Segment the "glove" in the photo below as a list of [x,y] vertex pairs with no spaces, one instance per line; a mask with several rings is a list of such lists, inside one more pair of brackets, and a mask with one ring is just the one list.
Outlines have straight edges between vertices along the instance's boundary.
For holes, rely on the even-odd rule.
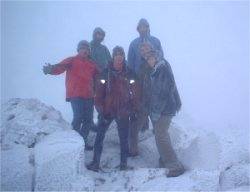
[[52,73],[53,65],[52,65],[48,63],[44,63],[47,65],[43,66],[43,71],[45,75],[50,74]]

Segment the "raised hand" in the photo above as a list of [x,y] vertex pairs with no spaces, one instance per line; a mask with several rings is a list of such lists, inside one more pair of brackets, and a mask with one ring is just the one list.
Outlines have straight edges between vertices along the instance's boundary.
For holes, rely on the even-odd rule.
[[43,66],[43,72],[45,75],[50,74],[51,74],[53,66],[49,63],[45,63],[45,66]]

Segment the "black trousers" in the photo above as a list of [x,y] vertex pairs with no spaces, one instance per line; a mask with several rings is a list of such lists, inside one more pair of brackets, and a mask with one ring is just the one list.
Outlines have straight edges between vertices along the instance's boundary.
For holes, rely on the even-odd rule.
[[74,130],[75,130],[82,136],[84,140],[86,145],[89,143],[87,143],[87,139],[89,132],[89,131],[92,125],[93,117],[94,102],[93,99],[74,98],[73,98],[70,100],[73,112],[73,117],[72,126]]
[[93,161],[99,164],[100,164],[101,155],[103,148],[103,144],[106,132],[108,129],[112,121],[115,120],[117,124],[118,132],[120,143],[120,160],[122,164],[127,164],[128,146],[128,141],[129,121],[129,117],[117,118],[112,118],[104,119],[101,115],[98,119],[98,129],[95,141],[94,150],[94,154]]

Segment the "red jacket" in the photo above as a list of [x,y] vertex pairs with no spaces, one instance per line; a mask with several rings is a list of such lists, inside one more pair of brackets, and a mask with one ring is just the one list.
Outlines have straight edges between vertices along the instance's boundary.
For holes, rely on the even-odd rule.
[[52,69],[52,75],[58,75],[66,71],[66,100],[69,101],[71,97],[72,98],[77,97],[85,98],[85,99],[94,97],[94,79],[98,71],[96,64],[92,61],[88,59],[82,59],[80,56],[76,55],[77,56],[70,57],[64,60],[58,64],[54,65]]
[[138,84],[136,76],[132,71],[124,67],[124,70],[120,73],[116,72],[110,67],[103,70],[103,71],[99,76],[96,87],[97,87],[96,91],[95,100],[95,106],[98,112],[107,117],[124,117],[137,112],[138,111],[139,95]]

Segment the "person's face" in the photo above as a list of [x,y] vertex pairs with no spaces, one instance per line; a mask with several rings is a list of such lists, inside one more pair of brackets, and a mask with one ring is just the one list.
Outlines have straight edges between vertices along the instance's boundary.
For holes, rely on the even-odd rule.
[[157,60],[156,59],[154,56],[148,56],[150,57],[146,57],[148,58],[146,59],[149,66],[152,68],[155,66]]
[[90,53],[88,48],[86,47],[84,47],[80,49],[79,48],[78,55],[83,58],[87,58],[89,56],[89,52]]
[[145,58],[147,53],[151,51],[151,47],[148,45],[146,44],[140,47],[140,52],[142,57]]
[[94,39],[95,38],[94,40],[100,43],[104,40],[104,34],[99,32],[95,33]]
[[121,71],[123,66],[124,56],[120,54],[118,54],[114,56],[114,62],[113,66],[115,70],[120,71]]
[[137,31],[138,29],[139,34],[143,36],[145,36],[148,32],[148,26],[146,25],[139,25]]

